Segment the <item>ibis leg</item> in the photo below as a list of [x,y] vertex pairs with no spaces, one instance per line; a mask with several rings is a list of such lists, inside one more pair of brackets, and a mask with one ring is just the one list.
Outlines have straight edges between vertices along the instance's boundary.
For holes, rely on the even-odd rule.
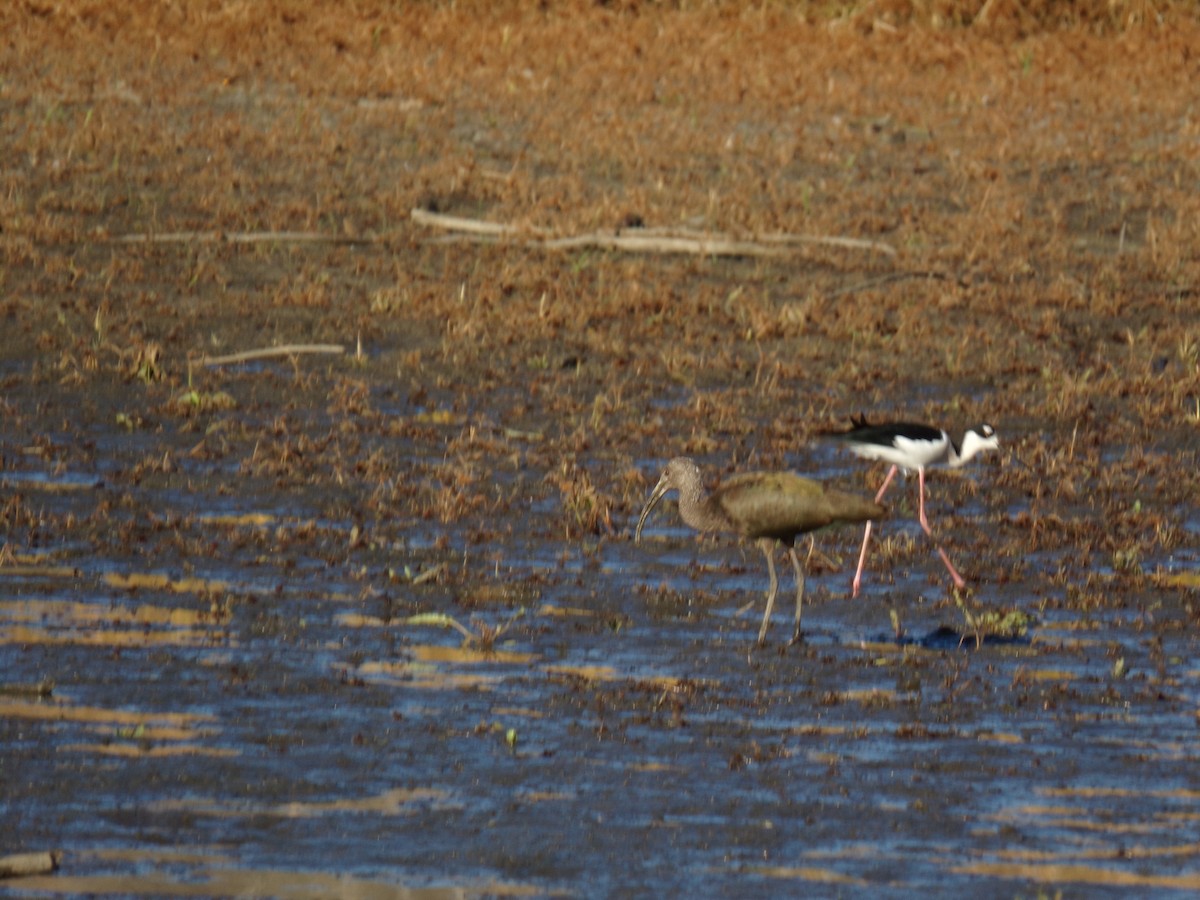
[[[860,552],[858,564],[852,584],[852,598],[857,598],[860,588],[873,522],[868,521],[865,527],[862,546]],[[899,467],[893,464],[875,497],[875,502],[879,503],[886,492]]]
[[770,582],[765,611],[757,642],[760,647],[765,644],[765,639],[777,592],[778,584],[773,558],[774,541],[762,540],[760,544],[767,561]]
[[965,585],[965,581],[952,564],[945,550],[935,540],[927,520],[924,505],[925,490],[924,477],[924,468],[918,469],[920,503],[919,504],[919,521],[927,536],[934,541],[936,550],[947,569],[956,587],[962,589]]
[[[805,584],[804,572],[797,555],[794,547],[789,547],[789,555],[793,566],[796,582],[796,605],[793,635],[788,645],[798,643],[801,639],[801,623],[803,596]],[[808,558],[810,559],[816,542],[810,535],[810,545]]]

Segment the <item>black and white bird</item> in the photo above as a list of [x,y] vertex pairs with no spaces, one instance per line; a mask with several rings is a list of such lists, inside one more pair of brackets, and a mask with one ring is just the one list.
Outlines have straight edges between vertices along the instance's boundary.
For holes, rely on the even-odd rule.
[[[925,468],[934,465],[944,465],[950,468],[959,468],[981,452],[999,449],[999,442],[994,428],[986,423],[966,431],[960,444],[956,444],[945,430],[926,425],[903,422],[870,424],[862,417],[851,419],[852,427],[847,431],[825,432],[822,436],[840,441],[859,457],[872,460],[880,460],[891,464],[889,471],[875,498],[877,503],[882,499],[898,469],[917,472],[919,485],[919,521],[927,536],[933,539],[925,509]],[[873,522],[867,522],[851,595],[858,596]],[[935,543],[936,549],[957,587],[962,588],[966,583],[952,564],[943,548]]]

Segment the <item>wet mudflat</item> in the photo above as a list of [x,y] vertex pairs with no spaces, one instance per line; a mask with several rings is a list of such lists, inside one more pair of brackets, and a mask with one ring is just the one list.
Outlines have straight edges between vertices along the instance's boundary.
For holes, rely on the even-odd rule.
[[[4,80],[0,380],[0,853],[62,848],[59,873],[2,885],[10,895],[473,896],[1081,895],[1192,894],[1200,885],[1200,518],[1197,514],[1200,342],[1194,23],[1164,29],[1108,20],[1030,30],[1022,21],[968,27],[738,10],[624,12],[292,9],[267,3],[172,17],[135,3],[114,50],[105,14],[80,5],[3,13],[12,59]],[[859,413],[964,427],[991,421],[1008,451],[929,478],[933,525],[970,587],[957,596],[916,522],[915,477],[892,489],[860,598],[849,599],[858,529],[820,534],[809,567],[804,643],[787,649],[792,584],[786,574],[767,648],[754,649],[767,574],[757,548],[691,534],[664,502],[635,547],[631,526],[667,458],[688,453],[716,480],[738,471],[787,468],[869,495],[885,475],[815,437]],[[654,236],[726,235],[745,244],[731,255],[540,246],[545,236],[627,235],[636,221]],[[413,208],[517,227],[496,237],[411,218]],[[210,358],[285,344],[345,347],[210,365]],[[779,236],[848,237],[861,243],[802,243]]]

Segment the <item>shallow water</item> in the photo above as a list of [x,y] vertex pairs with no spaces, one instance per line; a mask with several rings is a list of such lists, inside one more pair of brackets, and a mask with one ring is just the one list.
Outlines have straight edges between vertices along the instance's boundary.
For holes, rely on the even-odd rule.
[[[484,548],[444,526],[406,527],[402,538],[361,545],[329,496],[250,489],[222,497],[187,482],[116,490],[91,474],[26,466],[5,473],[4,490],[42,511],[44,546],[1,567],[0,646],[6,689],[0,708],[6,758],[3,830],[14,848],[62,848],[71,873],[7,884],[8,893],[109,893],[171,896],[232,892],[243,896],[718,895],[949,893],[1007,897],[1043,889],[1125,897],[1129,891],[1194,892],[1200,795],[1195,734],[1200,692],[1194,633],[1157,625],[1174,614],[1150,595],[1131,612],[1046,610],[1020,640],[977,644],[944,592],[940,563],[908,521],[885,522],[884,536],[906,535],[898,567],[876,560],[860,600],[847,597],[857,532],[821,536],[826,559],[808,579],[804,645],[784,650],[793,593],[785,574],[768,648],[752,648],[762,607],[733,612],[765,587],[759,551],[688,535],[664,503],[637,547],[626,535],[562,542],[535,509]],[[1027,609],[1045,563],[1032,559],[1028,578],[976,587],[993,604]],[[125,509],[123,528],[53,541],[53,525],[87,521],[102,503]],[[908,632],[897,644],[884,611],[894,601]],[[48,697],[13,689],[53,681]],[[467,642],[449,618],[491,641]],[[971,556],[966,570],[986,573],[987,557]],[[969,508],[953,519],[972,528]]]

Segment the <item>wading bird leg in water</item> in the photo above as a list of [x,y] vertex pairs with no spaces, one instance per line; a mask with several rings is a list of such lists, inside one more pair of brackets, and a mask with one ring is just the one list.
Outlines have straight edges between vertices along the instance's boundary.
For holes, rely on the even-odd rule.
[[[863,541],[856,570],[852,584],[852,598],[857,598],[860,588],[873,522],[868,520],[865,527]],[[884,481],[874,499],[876,503],[880,503],[898,470],[898,465],[892,465]]]
[[924,468],[918,469],[920,503],[919,516],[919,521],[928,537],[934,542],[937,552],[947,569],[957,589],[965,588],[965,581],[952,564],[946,552],[934,537],[926,517],[924,506],[925,489],[924,478]]

